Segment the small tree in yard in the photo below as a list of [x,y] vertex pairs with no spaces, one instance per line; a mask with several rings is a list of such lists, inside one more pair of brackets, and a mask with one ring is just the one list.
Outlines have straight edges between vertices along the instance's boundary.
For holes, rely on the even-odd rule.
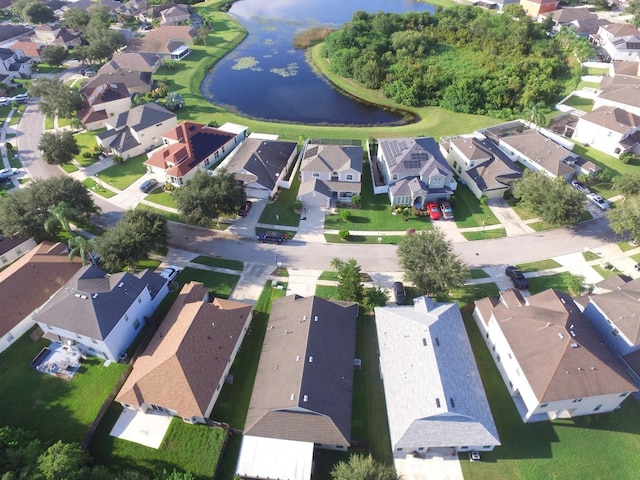
[[337,271],[338,281],[338,299],[348,301],[360,302],[363,298],[363,285],[361,279],[361,269],[356,260],[352,258],[345,262],[337,257],[332,259],[331,264],[332,268]]
[[180,94],[175,92],[171,92],[167,94],[165,101],[165,106],[168,110],[173,111],[179,110],[185,106],[185,102],[184,97]]
[[585,277],[581,275],[571,275],[566,283],[567,288],[571,296],[576,297],[582,294],[584,288],[583,286],[585,281]]
[[349,230],[345,229],[341,229],[338,233],[340,239],[342,240],[346,240],[349,238],[350,234]]
[[70,131],[65,131],[60,133],[54,132],[55,133],[47,132],[43,133],[38,147],[42,152],[43,156],[47,163],[60,165],[68,163],[73,159],[74,155],[79,154],[79,148],[76,140]]
[[50,45],[44,48],[43,48],[40,54],[43,61],[48,64],[56,67],[61,65],[67,57],[67,50],[65,46],[59,45]]
[[378,285],[375,285],[372,287],[365,288],[362,302],[368,310],[373,311],[375,307],[380,306],[384,306],[389,299],[389,295],[387,291]]
[[356,453],[350,456],[348,461],[342,461],[335,465],[331,471],[331,478],[334,480],[398,480],[398,476],[393,467],[384,465],[374,460],[370,455],[366,456],[362,454]]
[[348,222],[351,218],[352,215],[350,211],[345,209],[346,210],[341,210],[340,215],[341,220],[344,222]]

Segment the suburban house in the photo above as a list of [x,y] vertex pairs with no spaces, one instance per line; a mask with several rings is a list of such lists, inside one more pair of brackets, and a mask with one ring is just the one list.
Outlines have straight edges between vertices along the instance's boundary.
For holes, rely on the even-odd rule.
[[131,53],[150,53],[159,55],[172,60],[180,60],[185,57],[190,53],[189,47],[197,36],[197,30],[191,26],[173,26],[161,26],[156,29],[149,31],[144,37],[134,37],[124,51]]
[[208,290],[202,283],[191,282],[184,285],[179,295],[143,353],[136,359],[132,371],[115,399],[126,408],[144,412],[162,413],[180,417],[187,423],[205,423],[211,412],[250,324],[252,316],[252,305],[216,298],[210,300]]
[[519,0],[520,5],[528,16],[535,18],[542,14],[557,10],[560,0]]
[[131,105],[131,96],[124,83],[105,83],[96,87],[85,96],[83,108],[77,114],[86,130],[95,130],[105,128],[107,121],[121,112],[129,109]]
[[199,170],[205,171],[216,165],[245,139],[247,127],[229,123],[217,128],[189,121],[185,121],[162,134],[163,146],[150,153],[148,158],[145,162],[148,172],[158,175],[166,179],[166,182],[178,187],[185,185],[194,177]]
[[2,310],[0,317],[0,353],[35,325],[34,316],[53,294],[78,272],[82,266],[79,259],[69,260],[67,247],[60,243],[53,244],[46,242],[36,246],[32,239],[28,240],[5,239],[0,244],[4,252],[0,258],[4,262],[0,274],[0,303]]
[[14,25],[9,23],[5,23],[0,30],[0,47],[7,48],[11,45],[10,44],[20,40],[26,40],[31,34],[31,29],[26,27],[25,25]]
[[352,402],[355,354],[355,338],[358,307],[356,303],[327,300],[316,296],[304,297],[291,295],[274,301],[269,319],[245,424],[243,441],[236,472],[242,478],[276,478],[296,480],[308,480],[311,476],[314,448],[319,448],[346,451],[351,441]]
[[229,172],[234,174],[235,178],[243,183],[247,197],[260,198],[271,198],[277,193],[281,179],[285,179],[293,166],[297,152],[297,142],[254,138],[250,136],[221,164]]
[[35,317],[46,338],[74,348],[86,355],[99,357],[112,361],[118,361],[146,323],[145,317],[149,317],[168,293],[168,281],[160,275],[145,269],[135,275],[126,271],[110,275],[95,265],[88,265],[83,267],[54,295]]
[[188,5],[180,4],[168,4],[167,8],[156,7],[154,10],[158,10],[160,25],[173,25],[190,22],[191,14],[189,11]]
[[123,83],[131,94],[144,94],[148,92],[152,89],[153,85],[152,73],[148,71],[139,71],[119,70],[109,73],[99,74],[92,78],[86,83],[82,87],[79,92],[83,98],[96,87],[105,83]]
[[598,18],[597,15],[586,7],[567,7],[560,9],[544,13],[539,16],[539,20],[545,19],[551,17],[554,31],[558,31],[563,27],[572,27],[576,21],[589,20]]
[[419,210],[425,208],[427,203],[442,199],[448,199],[457,187],[453,172],[447,163],[434,138],[404,138],[378,139],[378,155],[373,170],[374,180],[374,193],[388,193],[391,205],[411,205]]
[[607,61],[640,61],[640,30],[629,24],[625,23],[611,23],[609,24],[600,26],[596,34],[590,36],[589,40],[593,44],[601,48],[606,53],[607,57],[602,60]]
[[640,79],[634,76],[622,75],[617,74],[613,77],[604,78],[601,83],[594,101],[593,109],[597,109],[601,107],[608,107],[619,108],[634,114],[640,116],[640,95],[638,95],[640,87]]
[[16,54],[23,57],[27,57],[34,61],[40,62],[41,60],[40,53],[43,47],[42,45],[36,42],[30,41],[18,41],[13,43],[7,47]]
[[105,121],[106,131],[96,135],[97,143],[107,155],[118,155],[125,160],[142,154],[162,144],[162,134],[177,125],[177,119],[176,114],[155,103],[148,103],[124,111],[115,117],[110,117]]
[[579,118],[572,138],[577,142],[589,145],[598,150],[616,157],[626,151],[632,151],[640,154],[640,116],[615,107],[602,106],[587,113]]
[[150,53],[133,53],[117,52],[112,56],[111,60],[103,65],[98,71],[99,74],[106,74],[126,70],[155,73],[159,67],[163,65],[164,61],[164,57]]
[[31,58],[25,56],[19,51],[14,52],[8,48],[0,48],[0,76],[6,75],[9,82],[14,79],[19,78],[28,78],[31,74]]
[[532,422],[609,412],[615,410],[636,387],[629,380],[628,376],[568,294],[552,289],[525,298],[517,291],[511,289],[500,293],[500,298],[487,297],[476,302],[473,316],[507,388],[523,421]]
[[527,128],[521,121],[516,121],[491,127],[482,131],[482,133],[496,142],[501,149],[511,159],[519,162],[531,170],[541,172],[552,178],[561,177],[569,180],[579,173],[594,174],[600,170],[596,165],[582,158],[567,147],[573,147],[573,143],[566,141],[562,145],[550,137],[554,134],[545,131],[546,135],[537,129]]
[[302,156],[300,171],[301,184],[298,193],[298,198],[305,206],[322,207],[329,207],[336,202],[350,203],[352,195],[359,195],[361,191],[361,182],[363,163],[363,150],[361,146],[312,144],[306,146]]
[[5,237],[0,230],[0,268],[3,268],[19,258],[23,255],[37,246],[36,242],[33,238],[13,237]]
[[416,452],[420,454],[450,454],[453,448],[456,452],[475,451],[489,451],[501,444],[458,306],[454,303],[435,303],[427,296],[416,298],[411,306],[375,307],[375,315],[381,371],[384,387],[392,449],[395,457],[403,458]]
[[520,169],[515,164],[498,146],[494,141],[479,133],[471,136],[461,136],[440,140],[441,147],[447,152],[446,161],[454,171],[478,199],[485,195],[488,199],[502,198],[505,192],[511,189],[514,182],[522,176]]
[[80,35],[72,32],[65,28],[60,26],[42,25],[38,25],[34,30],[35,38],[37,41],[45,45],[60,45],[65,47],[68,49],[83,44]]
[[115,13],[120,17],[124,18],[129,17],[134,17],[141,21],[145,21],[146,20],[144,16],[145,13],[150,7],[146,0],[128,0],[120,5],[115,9]]

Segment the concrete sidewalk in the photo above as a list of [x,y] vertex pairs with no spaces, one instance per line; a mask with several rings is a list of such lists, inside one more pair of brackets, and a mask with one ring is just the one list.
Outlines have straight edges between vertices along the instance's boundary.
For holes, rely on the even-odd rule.
[[499,221],[502,226],[506,230],[507,236],[512,236],[529,234],[535,232],[534,230],[521,220],[511,207],[504,199],[500,198],[501,199],[490,199],[487,204],[491,211]]

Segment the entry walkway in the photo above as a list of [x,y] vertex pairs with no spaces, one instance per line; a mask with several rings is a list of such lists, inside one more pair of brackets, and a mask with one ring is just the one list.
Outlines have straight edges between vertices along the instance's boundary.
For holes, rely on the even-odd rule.
[[499,221],[502,226],[506,230],[507,236],[513,236],[529,234],[535,232],[534,230],[521,220],[519,216],[515,213],[509,204],[504,199],[498,198],[500,199],[490,199],[487,204],[487,205]]

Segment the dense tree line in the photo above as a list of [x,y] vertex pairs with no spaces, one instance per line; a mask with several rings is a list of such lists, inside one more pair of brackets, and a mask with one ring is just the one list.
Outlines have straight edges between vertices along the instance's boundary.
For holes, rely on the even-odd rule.
[[323,55],[329,58],[332,71],[342,76],[354,79],[368,88],[381,89],[388,98],[407,106],[439,106],[458,112],[484,114],[506,118],[518,114],[530,105],[541,102],[548,104],[556,100],[577,70],[571,68],[567,59],[591,54],[583,41],[566,33],[561,42],[550,36],[550,22],[537,23],[528,18],[519,5],[505,7],[505,14],[499,15],[472,6],[458,6],[431,14],[424,12],[397,14],[356,12],[350,22],[328,36],[323,47]]

